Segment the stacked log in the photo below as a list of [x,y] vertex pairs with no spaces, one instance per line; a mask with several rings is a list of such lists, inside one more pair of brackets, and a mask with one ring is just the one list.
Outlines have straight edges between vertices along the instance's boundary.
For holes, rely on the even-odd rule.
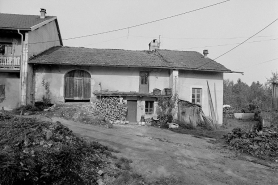
[[99,115],[101,116],[111,123],[115,123],[124,122],[126,121],[127,111],[127,105],[122,102],[120,98],[116,97],[107,97],[96,100],[94,103],[94,112]]

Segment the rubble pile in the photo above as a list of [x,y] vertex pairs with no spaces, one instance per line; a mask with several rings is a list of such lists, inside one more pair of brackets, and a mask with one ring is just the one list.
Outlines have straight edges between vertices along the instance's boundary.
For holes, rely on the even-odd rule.
[[117,178],[120,174],[124,173],[123,170],[116,166],[115,162],[116,158],[112,156],[111,151],[107,147],[103,146],[96,142],[88,142],[74,135],[71,130],[64,126],[59,122],[54,123],[50,122],[42,121],[32,118],[15,117],[15,116],[0,114],[0,146],[0,184],[87,184],[101,184],[111,182]]
[[96,115],[102,116],[106,120],[111,123],[126,123],[127,107],[127,105],[123,102],[121,98],[115,97],[107,97],[109,98],[104,98],[98,99],[94,102],[93,103],[93,113],[96,117]]
[[231,133],[224,135],[224,138],[226,142],[230,147],[239,151],[243,153],[247,153],[253,156],[263,159],[277,160],[278,158],[278,128],[276,127],[272,127],[268,128],[263,128],[263,130],[258,132],[254,130],[255,131],[243,131],[242,129],[238,128],[233,129]]

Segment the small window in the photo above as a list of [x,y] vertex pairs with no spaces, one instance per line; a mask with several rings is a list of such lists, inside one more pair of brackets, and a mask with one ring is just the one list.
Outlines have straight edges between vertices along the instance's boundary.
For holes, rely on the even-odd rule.
[[0,104],[5,98],[5,85],[1,85],[0,83]]
[[153,114],[154,112],[154,101],[145,101],[145,114]]
[[140,83],[143,84],[148,84],[148,79],[149,73],[147,72],[140,72]]
[[192,88],[192,103],[198,104],[201,105],[202,90],[201,88]]

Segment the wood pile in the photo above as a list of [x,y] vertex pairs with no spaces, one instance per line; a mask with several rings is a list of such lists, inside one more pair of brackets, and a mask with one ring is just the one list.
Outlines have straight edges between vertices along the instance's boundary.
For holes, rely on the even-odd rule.
[[97,114],[101,116],[111,123],[126,123],[127,110],[127,106],[122,100],[121,102],[121,98],[115,97],[108,97],[106,98],[102,98],[97,100],[93,103],[94,105],[94,110],[95,114]]
[[258,157],[264,159],[271,159],[275,161],[278,159],[278,128],[276,127],[271,127],[269,128],[263,128],[261,132],[253,131],[249,131],[247,132],[238,128],[233,129],[231,133],[224,135],[224,138],[227,144],[232,148],[241,152],[250,154],[250,155]]

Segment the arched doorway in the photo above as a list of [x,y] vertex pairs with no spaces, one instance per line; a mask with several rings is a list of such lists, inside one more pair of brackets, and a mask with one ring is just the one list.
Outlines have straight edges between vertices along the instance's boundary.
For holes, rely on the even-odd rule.
[[88,72],[81,70],[75,70],[68,72],[65,76],[65,100],[89,100],[91,96],[91,76]]

